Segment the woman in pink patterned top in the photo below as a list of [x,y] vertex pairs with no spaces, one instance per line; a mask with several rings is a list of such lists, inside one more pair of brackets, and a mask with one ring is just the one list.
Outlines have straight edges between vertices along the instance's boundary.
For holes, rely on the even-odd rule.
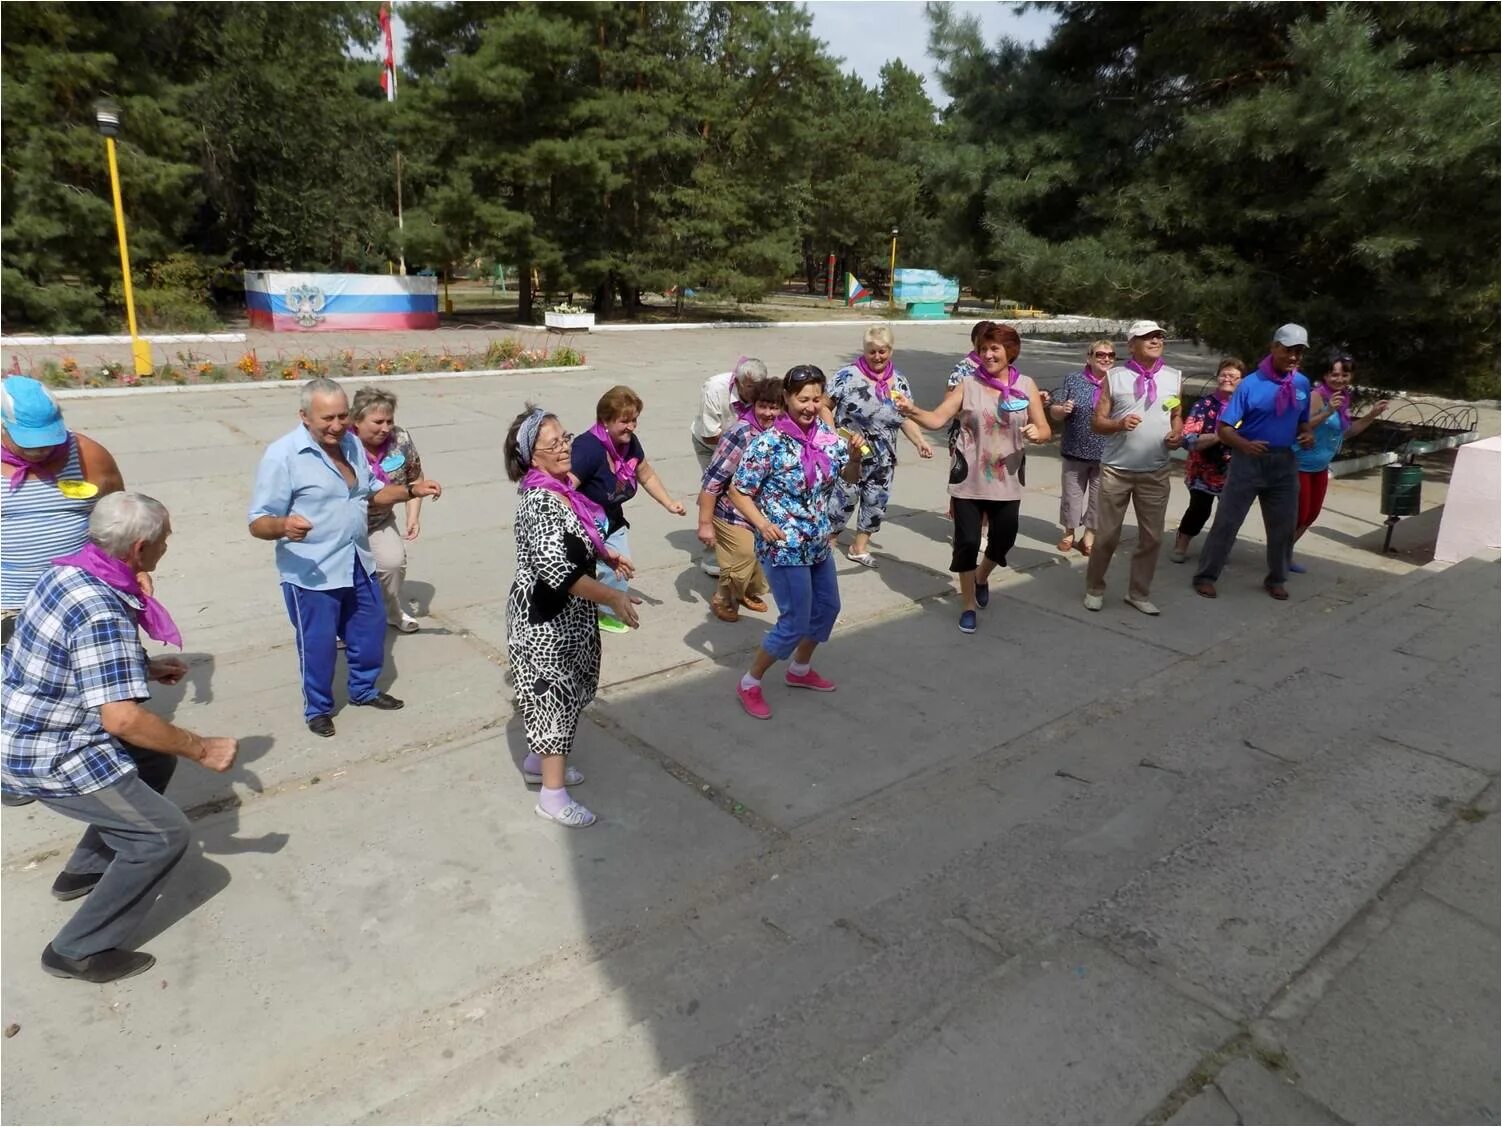
[[[958,625],[962,632],[975,633],[978,609],[989,605],[989,577],[995,566],[1004,566],[1016,539],[1023,483],[1022,472],[1025,442],[1047,442],[1052,435],[1036,383],[1013,366],[1022,346],[1019,334],[1010,326],[994,323],[979,336],[971,374],[950,389],[937,409],[923,412],[907,400],[901,404],[902,413],[930,431],[942,428],[953,418],[959,422],[951,464],[949,492],[953,503],[954,535],[951,571],[957,572],[964,606]],[[982,518],[989,524],[984,560],[980,559]]]

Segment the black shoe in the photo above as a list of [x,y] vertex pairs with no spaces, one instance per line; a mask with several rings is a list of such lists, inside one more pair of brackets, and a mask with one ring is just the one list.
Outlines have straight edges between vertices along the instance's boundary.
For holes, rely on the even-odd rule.
[[313,717],[307,721],[307,726],[310,731],[322,737],[331,737],[335,735],[335,728],[331,716],[324,714]]
[[387,693],[382,692],[370,698],[360,701],[350,701],[355,706],[372,707],[382,710],[398,710],[404,708],[404,701],[394,697]]
[[44,971],[56,977],[78,979],[93,983],[106,983],[134,976],[151,968],[156,961],[154,956],[144,952],[134,952],[121,949],[109,949],[81,959],[72,959],[58,954],[49,943],[42,953],[41,964]]
[[30,804],[36,801],[34,797],[14,795],[5,795],[0,797],[0,803],[8,807],[18,807]]
[[83,896],[92,891],[102,877],[103,873],[88,873],[84,874],[70,873],[65,870],[58,875],[51,888],[52,897],[60,901],[69,901]]

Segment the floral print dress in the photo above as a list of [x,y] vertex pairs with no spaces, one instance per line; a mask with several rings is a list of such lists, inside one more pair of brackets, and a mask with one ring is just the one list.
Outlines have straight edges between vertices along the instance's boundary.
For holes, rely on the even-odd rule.
[[[1231,450],[1221,441],[1202,450],[1197,448],[1190,451],[1186,465],[1185,480],[1190,489],[1218,496],[1224,487],[1231,457]],[[1224,405],[1218,395],[1213,392],[1199,399],[1191,409],[1183,425],[1183,433],[1186,439],[1191,435],[1216,434],[1220,415]]]
[[966,460],[968,475],[961,481],[948,487],[952,497],[986,501],[1020,500],[1022,496],[1021,474],[1025,445],[1022,429],[1029,421],[1029,400],[1037,390],[1031,377],[1019,374],[1015,382],[1013,397],[1004,402],[1000,393],[973,376],[962,381],[962,402],[957,418],[959,428],[955,443],[956,449]]
[[831,554],[829,540],[833,530],[829,513],[830,499],[839,475],[850,456],[849,445],[820,419],[817,424],[821,451],[830,463],[827,469],[820,465],[813,485],[808,484],[801,458],[801,446],[796,440],[773,428],[760,433],[748,446],[733,479],[734,488],[753,499],[765,518],[786,533],[783,541],[767,541],[757,532],[756,553],[763,566],[804,567],[820,563]]

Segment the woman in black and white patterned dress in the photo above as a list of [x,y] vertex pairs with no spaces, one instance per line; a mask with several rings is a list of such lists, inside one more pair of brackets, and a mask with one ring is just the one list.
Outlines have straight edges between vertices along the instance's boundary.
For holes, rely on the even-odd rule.
[[597,816],[569,796],[567,787],[583,783],[582,773],[566,765],[583,708],[593,699],[598,683],[601,649],[596,606],[608,607],[623,623],[636,628],[638,599],[594,579],[596,559],[610,561],[623,579],[632,577],[631,563],[604,547],[604,512],[577,491],[569,474],[571,440],[555,416],[532,407],[513,422],[504,442],[507,476],[521,484],[514,529],[517,551],[516,569],[507,604],[508,648],[517,705],[523,717],[528,751],[523,771],[529,783],[541,784],[537,814],[573,829],[592,825]]

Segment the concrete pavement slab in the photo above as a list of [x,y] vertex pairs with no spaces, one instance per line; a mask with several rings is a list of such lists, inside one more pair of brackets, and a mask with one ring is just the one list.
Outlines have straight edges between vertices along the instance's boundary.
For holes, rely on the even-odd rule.
[[1467,914],[1482,925],[1496,930],[1498,926],[1498,889],[1502,882],[1499,872],[1499,859],[1502,855],[1502,823],[1492,814],[1476,824],[1461,823],[1455,830],[1451,849],[1440,858],[1423,882],[1424,891],[1458,911]]
[[1352,1123],[1478,1123],[1498,1120],[1499,1067],[1502,1051],[1498,1035],[1499,953],[1497,932],[1421,894],[1402,908],[1391,926],[1333,984],[1309,1016],[1287,1036],[1288,1051],[1301,1089]]
[[851,1093],[849,1110],[830,1119],[841,1123],[1137,1123],[1195,1062],[1234,1032],[1231,1023],[1162,988],[1156,981],[1101,948],[1082,943],[1021,955],[1009,971],[977,984],[921,1040],[869,1063],[868,1069],[881,1078],[865,1082],[859,1069],[843,1084]]
[[1239,1124],[1285,1124],[1336,1125],[1345,1122],[1299,1089],[1289,1075],[1247,1058],[1239,1058],[1230,1062],[1217,1073],[1214,1083],[1215,1087],[1234,1110]]
[[1215,993],[1248,1017],[1254,1015],[1452,816],[1453,808],[1479,791],[1485,780],[1471,769],[1359,740],[1333,748],[1166,857],[1080,921],[1083,930]]

